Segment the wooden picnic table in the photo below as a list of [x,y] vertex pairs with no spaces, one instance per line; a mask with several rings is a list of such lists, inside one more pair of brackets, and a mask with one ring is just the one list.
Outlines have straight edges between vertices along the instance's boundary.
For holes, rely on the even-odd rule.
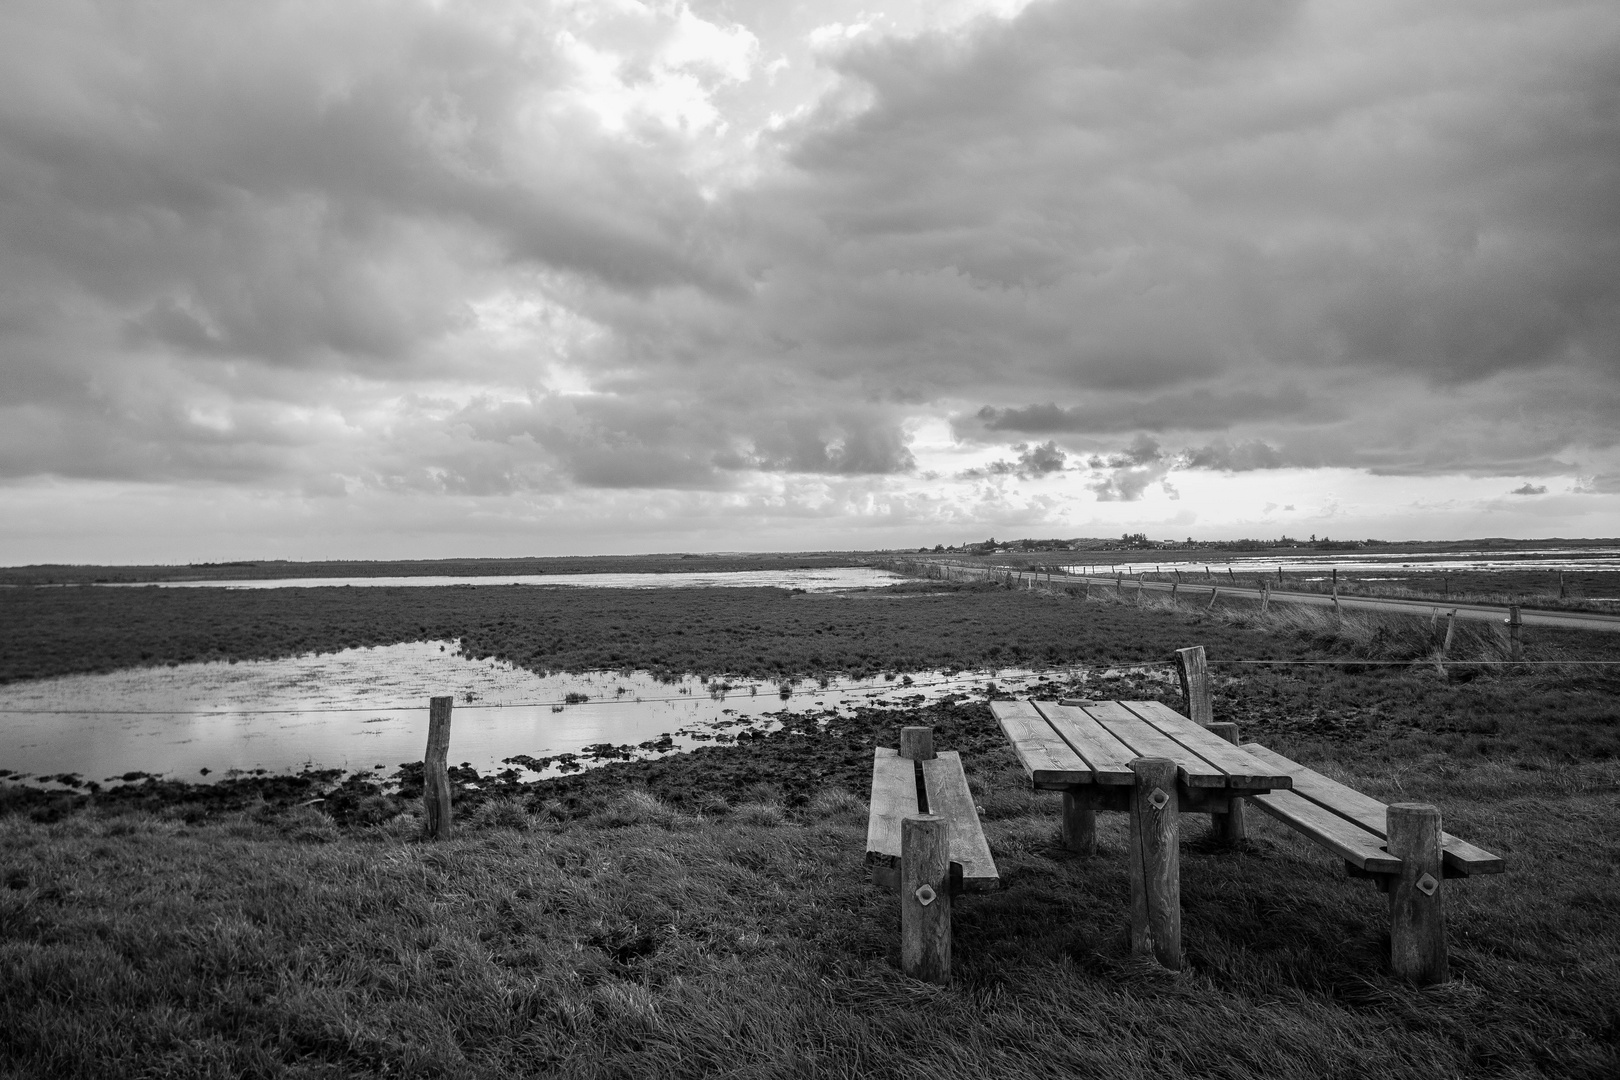
[[1099,809],[1131,813],[1132,951],[1155,954],[1166,967],[1180,967],[1179,868],[1179,816],[1182,811],[1212,814],[1225,836],[1241,836],[1241,798],[1292,788],[1291,776],[1273,763],[1245,751],[1215,733],[1156,701],[1100,701],[1065,699],[1058,701],[995,701],[991,708],[1036,789],[1061,791],[1064,795],[1062,828],[1065,845],[1082,854],[1095,853],[1095,814]]

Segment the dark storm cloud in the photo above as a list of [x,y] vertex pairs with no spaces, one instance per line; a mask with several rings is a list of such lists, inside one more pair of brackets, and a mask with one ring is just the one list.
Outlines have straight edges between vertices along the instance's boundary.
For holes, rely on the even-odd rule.
[[1019,454],[1016,460],[997,460],[984,467],[965,470],[959,476],[964,479],[981,479],[993,476],[1015,476],[1021,479],[1037,479],[1063,472],[1066,466],[1067,454],[1052,441],[1032,447],[1021,442],[1012,448]]
[[[1132,500],[1179,467],[1225,472],[1339,465],[1395,476],[1447,472],[1548,476],[1615,442],[1620,335],[1620,19],[1611,3],[1337,5],[1290,0],[1033,3],[1015,18],[906,39],[869,35],[828,59],[839,82],[820,105],[765,130],[748,168],[704,174],[709,146],[684,127],[600,120],[589,108],[558,9],[537,5],[23,2],[0,15],[0,475],[289,481],[328,495],[355,483],[391,490],[485,494],[589,488],[724,491],[757,477],[903,478],[915,468],[907,420],[947,417],[964,443],[1016,448],[977,473],[1053,479],[1086,460],[1097,499]],[[490,299],[536,302],[514,344],[487,318]],[[649,77],[641,58],[625,53],[630,81]]]

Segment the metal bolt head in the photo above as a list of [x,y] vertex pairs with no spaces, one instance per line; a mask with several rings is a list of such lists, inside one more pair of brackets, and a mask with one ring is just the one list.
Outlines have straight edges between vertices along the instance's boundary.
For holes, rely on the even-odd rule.
[[1150,804],[1157,810],[1161,810],[1166,806],[1169,801],[1169,795],[1161,788],[1155,787],[1148,797]]
[[931,904],[937,897],[935,890],[928,884],[925,883],[917,889],[914,895],[920,904],[925,907]]
[[1433,896],[1439,886],[1439,882],[1431,875],[1426,872],[1416,883],[1416,888],[1427,896]]

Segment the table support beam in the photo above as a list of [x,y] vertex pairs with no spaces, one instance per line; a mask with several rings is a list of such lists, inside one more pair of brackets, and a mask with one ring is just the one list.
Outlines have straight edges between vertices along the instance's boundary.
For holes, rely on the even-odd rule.
[[[1235,796],[1230,799],[1231,807],[1229,813],[1211,813],[1212,831],[1221,842],[1228,845],[1237,845],[1245,841],[1247,837],[1243,798]],[[1207,725],[1210,731],[1224,740],[1235,745],[1240,742],[1238,725],[1233,722],[1215,722]]]
[[1130,817],[1131,948],[1134,955],[1152,955],[1167,969],[1179,971],[1182,965],[1180,933],[1179,874],[1179,814],[1176,763],[1168,758],[1137,758],[1130,763],[1136,779],[1132,794]]
[[1094,856],[1097,848],[1096,831],[1096,792],[1089,787],[1067,789],[1062,794],[1062,843],[1067,850],[1086,857]]

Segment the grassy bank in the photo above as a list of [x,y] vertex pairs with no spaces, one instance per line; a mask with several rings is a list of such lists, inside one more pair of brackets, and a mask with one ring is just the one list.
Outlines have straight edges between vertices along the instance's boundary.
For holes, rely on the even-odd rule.
[[[1038,600],[998,586],[878,590],[849,594],[797,594],[774,588],[624,590],[509,586],[305,588],[267,590],[59,588],[0,589],[0,681],[146,665],[266,658],[397,642],[459,640],[467,656],[504,660],[535,671],[625,669],[770,677],[840,671],[860,675],[884,671],[1162,659],[1161,626],[1116,606]],[[1281,638],[1264,638],[1220,625],[1211,644],[1231,654],[1296,655],[1298,646]]]
[[[1160,660],[1178,645],[1205,643],[1215,667],[1215,711],[1264,743],[1388,801],[1435,801],[1450,830],[1507,857],[1506,876],[1446,884],[1453,984],[1418,992],[1388,975],[1384,899],[1319,850],[1252,814],[1250,846],[1235,853],[1209,845],[1189,817],[1182,856],[1185,972],[1170,976],[1128,958],[1124,817],[1103,815],[1099,857],[1077,861],[1058,847],[1056,796],[1032,793],[981,696],[910,710],[798,715],[767,737],[520,786],[457,772],[455,840],[424,843],[409,769],[399,796],[328,774],[202,787],[151,782],[109,792],[20,793],[0,813],[0,1076],[603,1076],[1614,1077],[1620,1066],[1620,681],[1604,666],[1435,669],[1420,619],[1300,623],[1283,611],[1204,612],[983,590],[813,599],[776,592],[583,595],[607,607],[556,607],[580,593],[411,589],[407,605],[364,590],[218,594],[239,604],[176,600],[181,591],[55,590],[34,609],[78,665],[117,664],[135,630],[100,618],[134,619],[168,657],[207,645],[221,655],[460,627],[475,649],[513,648],[541,631],[569,635],[533,662],[630,648],[719,670],[820,656],[827,666],[1024,649],[1101,660]],[[962,750],[1004,888],[961,900],[956,916],[956,984],[944,990],[910,982],[897,971],[898,903],[863,879],[864,797],[873,745],[893,745],[903,723],[931,724],[942,748]],[[1167,667],[1092,668],[1083,689],[1096,697],[1180,699]],[[1532,657],[1567,659],[1593,642],[1550,635],[1531,638]],[[1326,651],[1359,664],[1244,666],[1233,659],[1303,660]],[[1485,655],[1496,646],[1486,636],[1453,645]]]
[[[572,814],[542,792],[483,803],[448,844],[424,844],[414,812],[342,829],[316,807],[236,812],[187,826],[177,814],[80,812],[47,824],[0,816],[5,888],[0,890],[0,1076],[924,1076],[1612,1077],[1620,1063],[1620,945],[1616,773],[1613,763],[1479,760],[1450,765],[1433,755],[1369,769],[1357,741],[1342,741],[1316,764],[1386,799],[1433,799],[1445,808],[1447,827],[1507,855],[1504,878],[1446,884],[1454,984],[1420,992],[1391,979],[1384,961],[1384,899],[1319,852],[1255,815],[1249,849],[1231,854],[1196,839],[1201,827],[1189,818],[1182,868],[1187,971],[1172,976],[1130,960],[1122,931],[1128,905],[1122,815],[1104,815],[1099,857],[1076,861],[1056,846],[1054,797],[1029,793],[1011,754],[962,711],[955,742],[979,747],[967,758],[1004,889],[958,902],[954,986],[944,990],[910,982],[897,971],[898,903],[863,878],[864,807],[850,790],[826,783],[802,802],[760,782],[678,805],[648,792],[637,769],[602,769],[590,808]],[[708,750],[710,764],[755,749]]]

